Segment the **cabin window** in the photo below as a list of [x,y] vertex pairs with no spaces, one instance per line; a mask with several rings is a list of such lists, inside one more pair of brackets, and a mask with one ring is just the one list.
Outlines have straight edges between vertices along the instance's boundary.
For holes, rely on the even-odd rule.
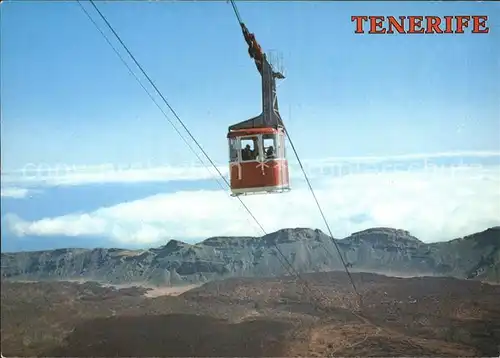
[[280,156],[279,155],[279,154],[276,137],[274,134],[266,134],[268,135],[263,135],[263,148],[265,156],[265,159],[274,159]]
[[247,137],[241,138],[241,155],[242,161],[248,161],[257,160],[259,153],[258,137],[256,136],[252,136],[254,137]]
[[237,162],[238,160],[238,149],[239,151],[238,139],[236,138],[230,138],[229,141],[229,152],[230,162]]

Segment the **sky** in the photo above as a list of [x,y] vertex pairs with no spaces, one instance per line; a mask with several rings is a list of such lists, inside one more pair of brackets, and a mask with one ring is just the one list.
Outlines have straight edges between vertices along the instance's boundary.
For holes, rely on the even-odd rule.
[[[369,227],[387,226],[405,229],[426,242],[448,240],[500,224],[500,13],[500,3],[484,2],[261,2],[238,2],[240,14],[265,51],[271,51],[283,66],[287,78],[278,84],[278,96],[283,119],[316,190],[334,235],[340,238]],[[26,2],[8,1],[1,4],[1,77],[2,251],[101,246],[141,247],[159,245],[172,238],[192,242],[219,235],[262,235],[238,202],[219,187],[214,170],[204,168],[130,73],[76,2]],[[223,173],[227,173],[227,127],[261,113],[260,76],[250,58],[232,8],[225,1],[203,2],[100,2],[96,4],[193,134]],[[489,15],[490,34],[485,35],[356,35],[351,15],[413,15]],[[293,157],[289,157],[293,190],[286,194],[249,197],[244,199],[268,232],[285,227],[312,227],[327,231]],[[82,4],[121,53],[126,54],[88,2]]]

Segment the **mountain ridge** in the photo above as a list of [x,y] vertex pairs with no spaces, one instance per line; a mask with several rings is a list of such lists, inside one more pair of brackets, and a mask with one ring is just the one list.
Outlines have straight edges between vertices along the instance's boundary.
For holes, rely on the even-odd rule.
[[12,280],[92,280],[110,283],[125,283],[138,282],[156,285],[177,285],[198,283],[231,277],[267,277],[287,274],[281,263],[282,258],[276,249],[275,244],[298,272],[318,272],[344,269],[334,243],[336,243],[351,270],[398,275],[414,275],[447,276],[494,281],[498,280],[500,256],[500,227],[496,226],[477,233],[443,242],[425,243],[405,230],[383,227],[372,228],[356,232],[343,239],[332,238],[319,229],[301,228],[286,228],[259,237],[243,236],[213,236],[192,245],[178,240],[170,240],[164,245],[154,248],[135,250],[116,248],[98,248],[92,249],[70,248],[28,252],[2,253],[2,278]]

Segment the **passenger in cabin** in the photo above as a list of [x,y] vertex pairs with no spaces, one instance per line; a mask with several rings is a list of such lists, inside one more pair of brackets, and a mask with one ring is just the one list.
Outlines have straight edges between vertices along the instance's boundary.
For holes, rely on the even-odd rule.
[[243,150],[242,151],[242,160],[251,160],[252,158],[252,152],[250,147],[251,146],[247,144]]
[[266,152],[266,158],[273,158],[274,156],[274,148],[273,146],[269,146]]
[[252,140],[253,140],[253,144],[254,150],[252,152],[252,160],[256,160],[257,159],[259,155],[258,148],[259,148],[258,143],[258,139],[257,137],[253,137]]
[[258,147],[254,147],[256,148],[251,152],[251,158],[252,160],[256,160],[257,159],[259,154],[258,151]]

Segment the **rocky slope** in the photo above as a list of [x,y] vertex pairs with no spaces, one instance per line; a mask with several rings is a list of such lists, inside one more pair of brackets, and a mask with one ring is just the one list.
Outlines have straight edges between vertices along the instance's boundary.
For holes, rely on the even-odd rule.
[[[273,276],[287,274],[276,246],[298,272],[316,272],[342,269],[342,264],[332,238],[318,230],[298,228],[281,230],[261,237],[213,237],[194,245],[173,240],[161,247],[139,251],[119,249],[61,249],[48,251],[5,253],[1,255],[2,267],[1,272],[3,279],[26,280],[64,280],[73,279],[92,280],[113,283],[144,283],[158,285],[178,285],[204,282],[223,278],[243,276],[256,277]],[[446,242],[426,244],[405,231],[388,228],[375,228],[359,232],[340,240],[335,240],[345,260],[352,271],[364,271],[398,275],[434,275],[494,281],[498,281],[500,274],[500,227],[494,227],[479,233]]]

